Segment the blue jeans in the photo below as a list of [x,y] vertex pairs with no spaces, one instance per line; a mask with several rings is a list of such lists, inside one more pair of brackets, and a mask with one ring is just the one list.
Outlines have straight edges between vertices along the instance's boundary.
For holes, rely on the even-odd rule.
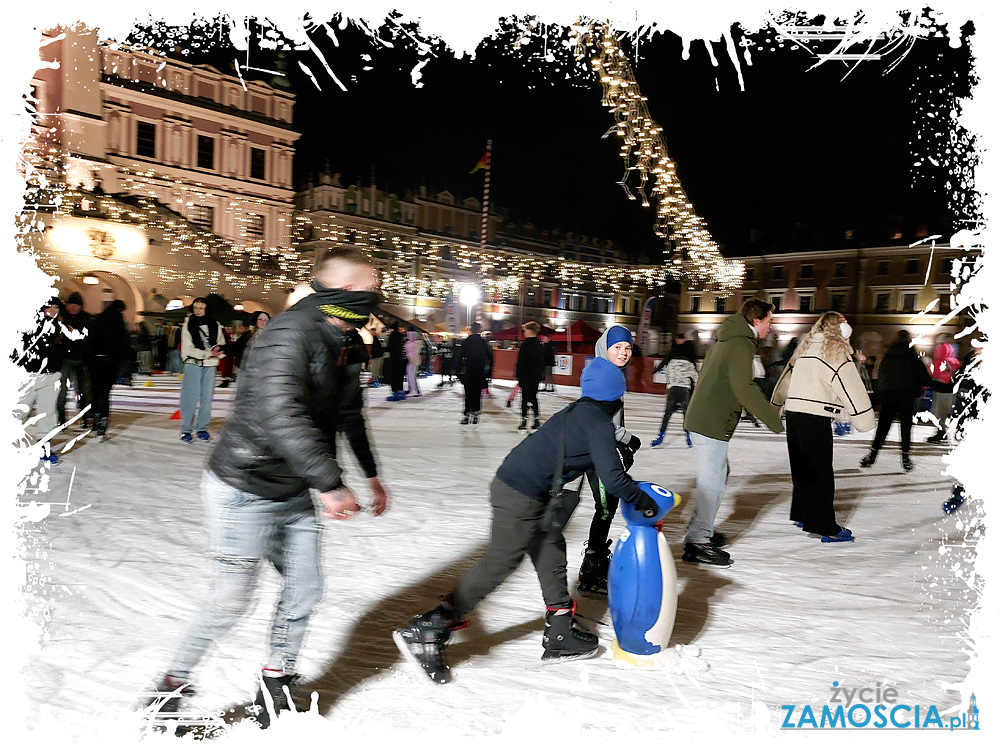
[[210,471],[204,471],[201,488],[212,560],[209,593],[189,622],[179,646],[166,672],[180,679],[189,680],[191,671],[213,643],[225,635],[248,609],[262,558],[268,560],[282,577],[283,585],[272,626],[265,668],[293,674],[297,656],[304,638],[309,618],[322,596],[323,586],[319,548],[321,526],[309,492],[284,500],[265,499],[233,488]]
[[[180,398],[180,408],[182,420],[181,433],[191,433],[195,430],[200,431],[207,430],[211,417],[211,410],[214,393],[214,383],[216,372],[216,366],[207,367],[188,362],[184,367]],[[197,407],[197,425],[195,425],[195,411]]]
[[696,461],[697,482],[695,504],[687,528],[685,543],[703,544],[708,543],[714,531],[715,520],[725,489],[729,473],[728,454],[728,442],[710,438],[691,430],[690,434]]

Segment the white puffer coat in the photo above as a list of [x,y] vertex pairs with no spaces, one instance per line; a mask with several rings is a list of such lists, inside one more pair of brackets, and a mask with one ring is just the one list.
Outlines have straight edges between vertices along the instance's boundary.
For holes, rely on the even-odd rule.
[[772,395],[771,402],[789,411],[825,416],[835,418],[842,416],[849,418],[853,427],[861,432],[872,431],[875,426],[875,415],[866,389],[853,359],[846,355],[833,362],[823,359],[823,340],[804,342],[798,346],[806,348],[795,361],[788,364],[782,373]]

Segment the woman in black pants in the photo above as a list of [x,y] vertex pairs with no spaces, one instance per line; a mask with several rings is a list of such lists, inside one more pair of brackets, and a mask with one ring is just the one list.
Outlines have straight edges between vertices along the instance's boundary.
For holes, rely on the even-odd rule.
[[785,407],[786,433],[793,488],[790,519],[809,534],[820,535],[822,542],[845,542],[854,540],[851,530],[837,524],[834,512],[833,419],[842,416],[849,418],[852,425],[859,431],[871,431],[875,424],[874,415],[865,386],[855,365],[850,342],[851,328],[842,315],[835,312],[827,312],[821,316],[791,357],[772,394],[772,403]]
[[885,353],[878,369],[877,385],[880,408],[878,424],[870,452],[861,460],[860,467],[867,468],[874,464],[887,436],[893,421],[898,418],[900,424],[902,468],[906,471],[912,470],[914,465],[910,459],[911,432],[915,401],[925,388],[933,383],[926,366],[912,347],[910,334],[905,330],[900,330],[892,344]]

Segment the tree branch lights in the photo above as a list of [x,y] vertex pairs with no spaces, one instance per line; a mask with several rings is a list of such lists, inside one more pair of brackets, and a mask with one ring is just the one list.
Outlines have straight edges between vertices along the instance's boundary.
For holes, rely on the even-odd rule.
[[[626,56],[616,36],[607,24],[582,20],[571,29],[576,59],[590,58],[590,63],[603,88],[602,103],[612,114],[615,124],[606,135],[613,133],[622,140],[620,154],[625,164],[625,172],[620,184],[630,200],[637,200],[629,188],[628,179],[633,172],[638,174],[638,185],[635,189],[643,206],[650,207],[650,198],[656,202],[655,234],[664,239],[668,273],[686,277],[692,287],[730,291],[741,286],[744,272],[743,262],[725,260],[701,218],[695,213],[677,177],[675,164],[668,154],[661,127],[652,119]],[[675,251],[680,251],[680,259],[675,258]]]

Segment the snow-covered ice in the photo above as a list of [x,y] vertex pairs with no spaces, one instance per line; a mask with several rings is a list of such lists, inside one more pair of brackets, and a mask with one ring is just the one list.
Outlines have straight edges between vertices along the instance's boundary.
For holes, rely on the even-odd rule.
[[[957,689],[970,667],[962,623],[976,595],[970,562],[982,533],[970,504],[949,518],[940,509],[952,486],[941,459],[948,449],[925,443],[930,427],[914,428],[914,472],[901,471],[896,428],[873,469],[858,469],[872,434],[836,437],[837,518],[856,533],[854,544],[820,544],[787,520],[791,491],[785,438],[742,422],[731,443],[731,479],[716,526],[730,536],[734,566],[723,569],[680,562],[681,542],[694,482],[693,460],[675,414],[664,446],[650,450],[664,403],[659,395],[627,394],[627,425],[644,440],[631,475],[677,490],[685,500],[669,517],[664,529],[678,563],[679,604],[671,645],[685,645],[665,669],[622,670],[606,650],[596,659],[543,667],[540,662],[543,603],[530,562],[480,606],[449,648],[454,683],[434,686],[400,659],[390,631],[435,602],[484,547],[489,531],[488,483],[507,452],[525,435],[517,431],[518,409],[504,409],[505,387],[497,383],[479,425],[460,426],[461,386],[436,388],[437,377],[420,380],[425,397],[386,404],[386,388],[367,391],[369,427],[392,504],[386,516],[324,522],[326,593],[311,622],[299,668],[318,695],[318,711],[338,729],[394,735],[444,728],[460,734],[496,735],[535,725],[596,732],[695,730],[707,719],[733,730],[778,732],[786,705],[828,704],[833,680],[847,686],[893,685],[905,704],[936,705],[942,711],[965,712]],[[163,667],[184,625],[208,587],[198,480],[211,445],[180,443],[170,398],[129,401],[130,391],[117,387],[108,441],[84,438],[50,470],[47,493],[21,498],[51,504],[47,517],[25,527],[32,573],[37,577],[32,616],[44,620],[45,643],[29,659],[26,686],[31,729],[92,738],[96,728],[136,721],[129,706]],[[210,713],[240,708],[252,697],[279,578],[266,568],[250,612],[196,670],[197,707]],[[571,590],[579,568],[590,516],[586,499],[566,530]],[[609,624],[596,627],[606,649],[614,635],[605,601],[579,598],[580,613]],[[570,402],[578,388],[539,394],[544,418]],[[368,489],[345,443],[341,447],[351,483],[365,504]],[[231,395],[221,393],[212,431],[221,431]]]

